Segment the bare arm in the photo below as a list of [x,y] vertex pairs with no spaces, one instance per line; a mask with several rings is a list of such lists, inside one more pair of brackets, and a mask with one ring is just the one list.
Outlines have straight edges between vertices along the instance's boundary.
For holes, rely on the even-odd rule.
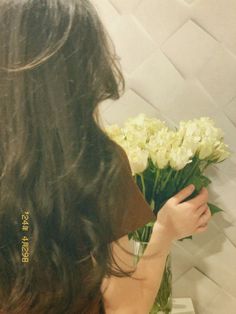
[[[154,302],[157,293],[159,289],[164,270],[166,259],[171,247],[172,241],[197,233],[204,232],[207,228],[207,223],[211,216],[207,203],[208,193],[206,189],[202,189],[200,193],[194,198],[185,202],[181,202],[193,192],[190,186],[185,188],[169,200],[165,204],[158,214],[157,220],[154,225],[152,235],[144,254],[141,258],[132,277],[125,277],[121,278],[117,277],[104,278],[101,288],[103,295],[106,314],[148,314]],[[133,269],[133,261],[132,256],[125,252],[114,242],[112,244],[114,257],[121,268],[128,271]],[[119,240],[120,245],[132,253],[132,250],[127,235]],[[141,280],[135,280],[134,278],[143,279]]]
[[[102,287],[102,292],[107,286],[107,290],[103,293],[105,310],[107,314],[131,314],[133,313],[148,314],[154,302],[156,296],[159,289],[165,265],[167,255],[168,255],[171,245],[171,239],[168,238],[161,225],[155,223],[152,235],[150,241],[131,278],[129,277],[118,278],[118,277],[105,278]],[[125,270],[132,270],[134,269],[132,256],[122,250],[117,244],[113,243],[113,253],[118,264]],[[129,242],[127,235],[119,240],[120,245],[130,252],[132,252],[130,241]],[[133,278],[142,279],[137,281]]]

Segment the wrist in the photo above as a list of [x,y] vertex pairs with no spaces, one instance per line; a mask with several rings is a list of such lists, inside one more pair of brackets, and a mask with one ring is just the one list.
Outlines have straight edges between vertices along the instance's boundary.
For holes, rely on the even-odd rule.
[[169,233],[165,227],[157,221],[154,224],[152,233],[152,237],[154,242],[158,242],[158,247],[159,247],[161,251],[169,253],[172,243],[174,239],[173,238]]
[[158,234],[162,237],[163,237],[168,241],[172,242],[174,239],[174,238],[166,227],[157,220],[156,221],[154,224],[153,228],[153,232],[157,233]]

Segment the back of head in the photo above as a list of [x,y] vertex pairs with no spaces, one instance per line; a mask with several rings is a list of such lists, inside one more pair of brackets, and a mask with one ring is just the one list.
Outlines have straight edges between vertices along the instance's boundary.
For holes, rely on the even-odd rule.
[[[96,108],[100,102],[108,98],[118,99],[123,79],[116,62],[112,46],[93,6],[86,0],[1,0],[0,5],[0,209],[0,309],[5,313],[17,314],[64,313],[84,313],[89,310],[88,299],[93,300],[103,276],[111,271],[110,266],[111,253],[108,245],[114,234],[115,227],[113,223],[117,202],[112,197],[119,186],[120,164],[114,144],[98,125]],[[93,266],[91,254],[97,262]]]

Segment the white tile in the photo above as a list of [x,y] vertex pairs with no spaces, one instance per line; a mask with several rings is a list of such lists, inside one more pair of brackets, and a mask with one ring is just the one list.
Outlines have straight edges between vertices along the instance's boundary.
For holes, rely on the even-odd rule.
[[164,120],[161,113],[155,108],[153,107],[147,102],[139,96],[133,91],[132,90],[128,90],[118,101],[113,101],[107,109],[107,110],[102,113],[103,118],[107,120],[110,124],[117,123],[122,126],[125,121],[126,121],[128,117],[131,117],[139,114],[140,113],[144,113],[148,116],[153,117],[155,117],[159,119]]
[[216,168],[221,172],[227,176],[230,180],[234,181],[235,185],[236,183],[236,153],[232,152],[231,153],[232,155],[228,158],[222,162],[217,164],[216,163]]
[[223,291],[220,292],[220,293],[213,297],[212,301],[210,303],[207,307],[203,308],[202,307],[198,314],[235,314],[236,304],[236,298],[235,298],[228,294]]
[[177,241],[177,245],[193,255],[193,256],[197,255],[202,248],[207,245],[207,243],[219,235],[221,231],[216,227],[214,223],[210,220],[208,224],[208,226],[207,230],[201,233],[195,234],[192,235],[192,239],[185,239],[182,241]]
[[225,50],[222,45],[222,48],[217,50],[214,55],[203,67],[197,74],[197,76],[200,81],[209,94],[212,96],[216,103],[222,106],[222,107],[231,101],[236,95],[235,80],[236,82],[236,56],[231,55],[227,50]]
[[226,236],[231,242],[235,247],[236,250],[236,223],[231,224],[233,225],[226,227],[228,228],[224,228],[224,233]]
[[198,81],[194,80],[187,80],[181,94],[180,94],[171,102],[167,104],[165,103],[162,109],[167,116],[178,122],[181,120],[186,120],[195,118],[199,118],[205,116],[213,117],[216,111],[217,111],[217,107]]
[[224,111],[225,113],[232,122],[236,128],[236,96],[224,109]]
[[215,195],[218,197],[219,196],[223,193],[224,194],[226,190],[230,190],[233,189],[234,191],[234,182],[231,181],[229,177],[227,177],[222,171],[221,173],[217,167],[217,165],[221,165],[219,164],[213,164],[215,165],[210,165],[205,171],[206,176],[210,176],[209,177],[212,181],[212,183],[208,186],[212,189],[217,193],[219,194]]
[[143,0],[134,12],[134,14],[147,31],[152,37],[159,46],[188,19],[188,7],[184,5],[177,1],[169,0]]
[[235,54],[236,52],[236,4],[235,0],[202,0],[196,2],[196,5],[192,8],[193,10],[192,16],[193,16],[195,20],[207,30],[221,42],[225,43]]
[[124,94],[120,99],[115,101],[110,99],[103,102],[99,105],[99,109],[100,115],[103,120],[109,124],[117,123],[122,125],[127,118],[133,116],[137,115],[142,112],[146,114],[147,116],[156,118],[166,122],[169,127],[173,129],[178,125],[163,113],[146,101],[131,89],[127,89],[127,90]]
[[[209,177],[212,182],[208,187],[209,197],[209,202],[214,204],[222,209],[231,216],[233,221],[236,217],[236,196],[235,192],[236,188],[236,183],[235,185],[234,181],[230,180],[228,176],[221,172],[214,166],[213,166],[206,169],[205,174],[208,178]],[[219,213],[215,214],[219,216]]]
[[125,14],[132,13],[134,10],[142,0],[110,0],[110,1],[118,11],[119,12],[122,14]]
[[173,298],[172,301],[173,308],[171,312],[171,314],[195,314],[195,313],[192,301],[190,298]]
[[116,51],[117,55],[121,58],[121,64],[123,69],[128,73],[130,73],[134,70],[144,61],[151,55],[156,48],[156,45],[135,18],[131,15],[123,15],[118,18],[111,26],[109,29],[109,32],[114,43],[115,43]]
[[176,281],[173,285],[173,297],[189,297],[193,300],[193,305],[197,313],[201,314],[201,312],[198,312],[199,306],[203,307],[203,308],[207,307],[210,302],[211,302],[212,298],[221,292],[221,289],[212,281],[205,276],[195,268],[193,268],[188,271]]
[[171,258],[172,278],[172,282],[174,282],[179,278],[187,271],[192,268],[193,264],[193,259],[192,255],[188,253],[189,252],[183,249],[183,248],[179,246],[175,243],[174,242],[171,248]]
[[213,215],[211,219],[212,221],[219,230],[221,230],[221,232],[224,232],[224,230],[231,226],[232,226],[232,224],[236,219],[235,217],[234,219],[231,215],[224,211],[225,212],[216,213],[218,214]]
[[162,49],[165,53],[172,61],[185,77],[193,77],[198,70],[204,65],[219,48],[219,44],[216,40],[193,21],[189,20],[170,37],[168,39],[162,46]]
[[199,270],[225,290],[233,296],[236,297],[236,247],[228,240],[224,234],[221,234],[205,245],[196,257],[197,266]]
[[[231,216],[233,221],[236,219],[236,202],[235,197],[236,199],[235,191],[235,187],[233,190],[232,188],[228,189],[223,186],[219,193],[222,195],[220,196],[214,200],[213,204],[224,210],[226,212]],[[215,187],[214,190],[216,190]],[[215,214],[218,215],[218,214],[219,213]]]
[[196,0],[182,0],[184,1],[188,4],[192,4],[196,2]]
[[114,100],[110,99],[108,99],[99,104],[99,110],[102,115],[104,111],[105,112],[114,102]]
[[92,3],[96,9],[103,23],[109,32],[109,28],[112,23],[119,17],[119,14],[111,4],[109,0],[91,0]]
[[170,102],[181,93],[184,87],[185,83],[184,79],[176,69],[160,50],[158,50],[131,74],[133,75],[130,78],[130,86],[149,102],[160,110],[162,110]]
[[229,145],[229,149],[233,152],[236,151],[236,143],[234,133],[235,135],[236,130],[234,126],[228,118],[224,114],[221,109],[217,107],[213,101],[199,83],[195,81],[187,81],[182,93],[171,102],[165,105],[162,109],[166,116],[177,122],[181,120],[185,120],[207,116],[213,119],[217,128],[221,128],[224,133],[224,140],[225,144]]
[[229,149],[236,152],[236,142],[235,140],[236,128],[224,113],[222,109],[214,103],[214,101],[199,82],[193,79],[191,79],[186,81],[186,83],[181,94],[176,97],[173,101],[167,104],[161,108],[164,114],[176,122],[178,122],[181,120],[185,120],[207,116],[213,119],[217,128],[221,128],[224,133],[224,140],[225,144],[229,145]]

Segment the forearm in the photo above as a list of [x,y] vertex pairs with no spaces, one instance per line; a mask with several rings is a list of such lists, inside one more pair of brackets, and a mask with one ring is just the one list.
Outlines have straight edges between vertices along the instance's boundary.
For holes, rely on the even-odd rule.
[[[163,273],[165,266],[166,258],[170,250],[172,240],[169,239],[167,234],[159,225],[155,224],[151,238],[143,255],[140,259],[134,272],[132,277],[126,277],[120,278],[116,277],[112,277],[107,280],[107,290],[104,296],[104,301],[107,314],[113,313],[117,314],[124,313],[137,313],[148,314],[150,309],[152,306],[159,289]],[[122,250],[116,247],[116,255],[120,257],[117,261],[123,269],[127,264],[132,265],[133,259],[125,259],[124,251],[122,257]],[[122,264],[121,259],[127,263]],[[131,271],[131,267],[126,269]]]
[[138,262],[137,268],[132,277],[135,278],[143,278],[140,282],[140,286],[142,297],[141,302],[141,306],[143,310],[143,313],[149,313],[150,310],[155,300],[155,298],[159,290],[163,274],[165,267],[166,259],[170,251],[171,247],[172,240],[168,236],[166,232],[157,224],[155,224],[149,243],[144,253],[142,258]]

